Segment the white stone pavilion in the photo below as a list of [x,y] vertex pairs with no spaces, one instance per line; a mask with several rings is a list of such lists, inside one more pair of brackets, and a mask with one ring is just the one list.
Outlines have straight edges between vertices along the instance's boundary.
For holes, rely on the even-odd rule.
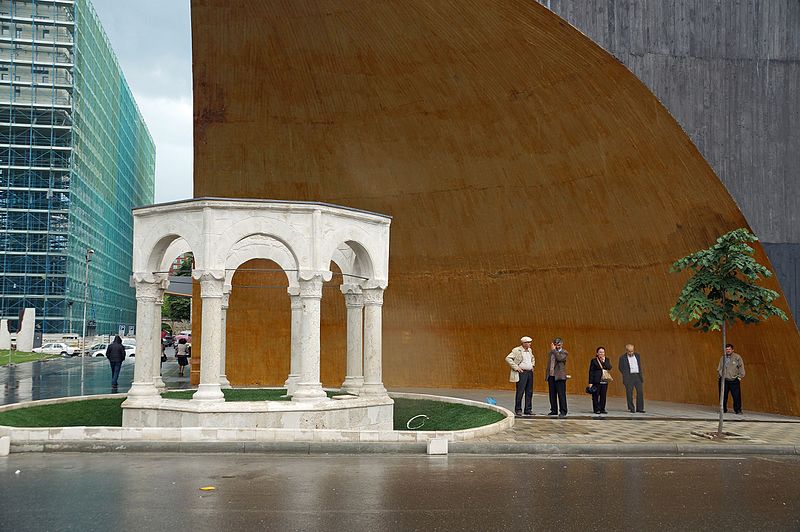
[[[332,428],[391,430],[393,405],[382,383],[382,305],[388,274],[390,216],[321,203],[262,200],[201,198],[134,209],[133,281],[137,300],[137,350],[134,381],[123,406],[123,426],[196,427]],[[222,389],[231,386],[225,374],[226,314],[234,273],[239,266],[254,258],[272,259],[287,274],[291,307],[291,363],[285,386],[293,401],[225,402]],[[191,400],[164,399],[159,395],[165,386],[160,376],[160,310],[168,280],[167,270],[175,257],[190,250],[194,255],[193,278],[200,282],[202,303],[200,383]],[[344,280],[341,287],[347,307],[347,366],[342,389],[353,395],[347,399],[329,400],[320,382],[320,308],[323,282],[331,279],[330,263],[338,265]]]

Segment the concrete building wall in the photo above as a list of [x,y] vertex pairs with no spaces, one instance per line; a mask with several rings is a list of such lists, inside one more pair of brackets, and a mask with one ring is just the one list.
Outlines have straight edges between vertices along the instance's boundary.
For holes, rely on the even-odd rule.
[[612,54],[645,83],[679,123],[726,186],[765,247],[794,315],[798,319],[800,283],[797,266],[800,261],[800,86],[800,0],[539,0],[546,6]]

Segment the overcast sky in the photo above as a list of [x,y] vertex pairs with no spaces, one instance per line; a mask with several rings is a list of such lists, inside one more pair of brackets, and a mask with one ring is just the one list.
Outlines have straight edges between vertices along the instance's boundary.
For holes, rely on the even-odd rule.
[[162,202],[192,197],[192,107],[191,40],[189,0],[91,0],[103,25],[156,145],[156,183],[155,202]]

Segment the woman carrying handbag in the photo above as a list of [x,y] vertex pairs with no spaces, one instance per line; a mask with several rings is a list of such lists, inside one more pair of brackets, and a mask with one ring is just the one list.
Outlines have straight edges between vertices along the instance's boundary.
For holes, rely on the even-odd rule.
[[590,361],[589,368],[589,386],[593,387],[592,398],[593,414],[607,414],[606,407],[606,401],[608,385],[609,381],[613,380],[610,374],[612,367],[610,362],[605,355],[605,350],[602,346],[597,348],[595,357]]

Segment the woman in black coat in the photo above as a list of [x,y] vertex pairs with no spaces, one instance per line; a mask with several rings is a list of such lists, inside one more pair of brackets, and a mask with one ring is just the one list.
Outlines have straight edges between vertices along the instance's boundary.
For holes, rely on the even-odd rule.
[[106,356],[110,363],[112,376],[112,388],[117,388],[119,375],[122,364],[126,356],[125,348],[119,335],[117,335],[111,344],[107,347]]
[[596,414],[607,414],[606,407],[606,402],[608,383],[602,379],[603,369],[612,370],[612,365],[605,355],[605,349],[599,346],[596,351],[596,356],[590,361],[589,368],[589,379],[588,381],[590,386],[594,385],[596,389],[592,394],[592,400],[593,412]]

